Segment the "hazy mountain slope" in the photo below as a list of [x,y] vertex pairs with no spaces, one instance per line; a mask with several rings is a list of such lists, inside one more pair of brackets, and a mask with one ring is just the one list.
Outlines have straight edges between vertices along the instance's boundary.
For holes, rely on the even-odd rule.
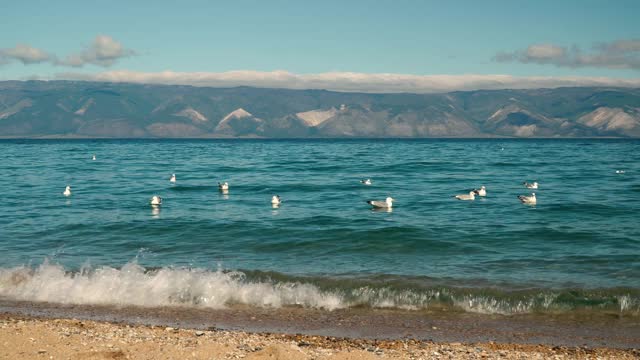
[[62,81],[0,81],[0,137],[74,136],[95,137],[497,137],[596,137],[601,136],[640,137],[640,90],[615,88],[573,88],[453,92],[444,94],[379,94],[345,93],[317,90],[266,89],[245,87],[229,88],[204,88],[198,87]]

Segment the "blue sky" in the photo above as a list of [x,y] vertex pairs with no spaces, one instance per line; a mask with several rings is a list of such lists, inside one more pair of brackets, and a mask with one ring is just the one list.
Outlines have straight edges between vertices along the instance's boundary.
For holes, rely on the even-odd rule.
[[[316,1],[102,1],[24,1],[0,4],[0,48],[5,50],[4,62],[0,56],[0,79],[22,79],[30,77],[55,78],[81,76],[117,71],[155,73],[164,71],[218,73],[241,70],[268,72],[279,70],[301,75],[339,72],[429,75],[501,74],[519,77],[604,77],[622,79],[638,79],[640,71],[635,61],[640,53],[634,49],[612,63],[593,59],[602,54],[593,48],[594,44],[611,44],[617,41],[640,41],[640,1]],[[87,54],[98,35],[107,37],[127,51],[106,62],[88,60],[91,54],[75,62],[66,59],[73,55]],[[18,44],[43,51],[57,58],[24,64],[11,55]],[[560,51],[532,58],[530,46],[537,44]],[[586,61],[580,56],[593,55]]]

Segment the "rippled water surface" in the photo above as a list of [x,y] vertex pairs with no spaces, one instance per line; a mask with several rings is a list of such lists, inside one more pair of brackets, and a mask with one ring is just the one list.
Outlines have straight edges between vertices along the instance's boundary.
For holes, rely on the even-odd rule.
[[[213,140],[193,141],[95,140],[0,140],[0,165],[4,179],[0,223],[0,295],[11,298],[79,303],[129,303],[145,305],[176,303],[223,305],[236,302],[275,306],[294,304],[331,308],[365,304],[373,306],[427,307],[437,303],[468,310],[509,313],[545,309],[613,309],[638,314],[640,303],[640,140]],[[537,206],[521,205],[516,196],[532,192],[522,186],[523,181],[539,181]],[[471,202],[457,200],[452,197],[485,184],[489,195]],[[372,211],[365,200],[395,197],[393,211]],[[163,207],[154,210],[148,203],[151,195],[162,195]],[[271,208],[270,199],[277,193],[284,201],[278,209]],[[217,181],[229,182],[229,194],[218,193]],[[61,194],[68,183],[74,193],[68,198]],[[372,178],[372,186],[359,184],[362,178]],[[177,184],[167,181],[176,172]]]

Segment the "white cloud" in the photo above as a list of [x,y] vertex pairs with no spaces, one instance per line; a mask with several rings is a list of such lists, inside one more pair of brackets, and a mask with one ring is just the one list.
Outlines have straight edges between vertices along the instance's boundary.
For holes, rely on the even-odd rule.
[[106,35],[98,35],[90,46],[78,53],[69,55],[65,59],[61,60],[56,56],[39,49],[23,44],[18,44],[14,48],[0,49],[0,65],[7,64],[13,61],[19,61],[26,65],[41,63],[50,63],[55,65],[75,67],[81,67],[88,64],[91,64],[103,67],[108,67],[112,65],[122,58],[133,56],[137,54],[134,50],[126,48],[119,42]]
[[246,70],[216,73],[208,72],[139,72],[122,70],[91,74],[81,73],[65,73],[55,75],[56,79],[155,84],[164,84],[221,87],[248,86],[271,88],[304,89],[321,89],[352,92],[393,93],[403,92],[420,93],[430,93],[484,89],[506,89],[551,88],[569,86],[599,86],[640,87],[640,79],[622,79],[602,77],[519,77],[508,75],[479,75],[475,74],[459,75],[415,75],[386,73],[376,74],[345,72],[333,72],[314,74],[297,74],[284,71],[263,72]]
[[28,45],[22,44],[17,44],[14,48],[0,49],[0,63],[8,63],[12,61],[19,61],[26,65],[51,61],[55,57],[40,49],[32,47]]
[[640,51],[640,39],[634,39],[632,40],[620,40],[609,43],[605,43],[597,44],[595,47],[600,49],[606,52],[636,52]]
[[538,44],[536,45],[532,45],[527,48],[526,53],[527,57],[531,59],[538,59],[540,60],[557,58],[565,56],[566,50],[565,48],[557,46],[550,44]]
[[106,35],[98,35],[90,46],[80,53],[69,55],[63,60],[58,61],[56,64],[74,67],[81,67],[87,64],[91,64],[104,67],[108,67],[112,65],[119,59],[136,55],[134,50],[125,48],[121,43]]
[[589,52],[585,52],[575,45],[570,48],[559,46],[552,44],[538,44],[530,45],[527,49],[510,52],[499,52],[494,58],[495,61],[502,62],[515,62],[526,63],[549,64],[561,67],[579,68],[580,67],[594,67],[616,69],[631,69],[640,70],[640,39],[623,39],[611,42],[595,44]]

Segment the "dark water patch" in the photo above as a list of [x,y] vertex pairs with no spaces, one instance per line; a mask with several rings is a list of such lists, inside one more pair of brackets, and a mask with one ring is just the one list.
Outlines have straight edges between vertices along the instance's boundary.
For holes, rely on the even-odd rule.
[[189,192],[193,191],[196,192],[200,192],[205,191],[210,192],[213,190],[217,191],[218,189],[217,183],[214,185],[178,185],[170,186],[169,185],[168,190],[176,192]]
[[554,213],[567,215],[568,214],[585,214],[599,216],[606,215],[610,216],[621,215],[628,215],[629,208],[627,204],[621,204],[611,205],[586,201],[582,200],[581,202],[569,203],[559,203],[545,204],[545,210]]

